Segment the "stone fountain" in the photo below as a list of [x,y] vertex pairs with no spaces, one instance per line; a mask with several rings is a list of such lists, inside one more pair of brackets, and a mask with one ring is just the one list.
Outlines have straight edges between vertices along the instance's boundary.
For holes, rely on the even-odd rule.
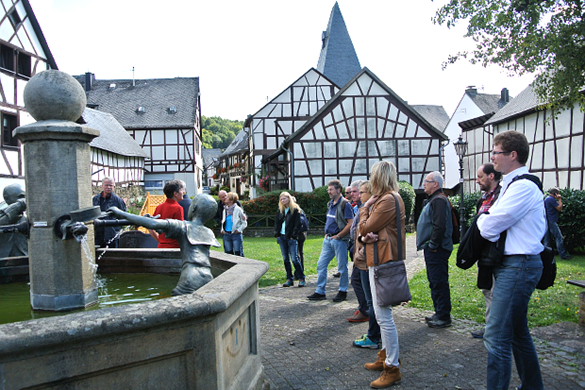
[[[213,252],[210,258],[214,279],[193,293],[154,301],[0,325],[0,389],[38,388],[57,389],[260,389],[265,381],[259,348],[258,280],[268,270],[268,264],[254,260]],[[17,128],[14,133],[24,144],[29,228],[29,262],[31,286],[31,304],[34,309],[61,311],[91,305],[98,297],[91,269],[92,260],[77,241],[69,238],[72,234],[86,232],[89,245],[93,249],[93,220],[96,216],[87,208],[91,202],[89,141],[99,135],[97,131],[73,122],[80,116],[85,104],[85,95],[77,81],[62,72],[51,70],[36,74],[28,83],[24,95],[27,109],[38,122]],[[176,250],[148,250],[118,249],[109,251],[104,258],[111,266],[125,261],[156,264],[155,269],[181,269],[181,254]]]

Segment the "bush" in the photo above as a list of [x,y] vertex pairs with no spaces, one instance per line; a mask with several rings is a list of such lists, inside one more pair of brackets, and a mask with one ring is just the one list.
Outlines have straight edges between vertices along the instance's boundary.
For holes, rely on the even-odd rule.
[[[242,205],[246,213],[250,215],[275,215],[278,209],[279,196],[284,190],[278,190],[266,193],[259,197],[249,201],[241,201]],[[292,191],[286,191],[296,198],[297,202],[299,205],[307,215],[318,214],[325,214],[327,209],[326,203],[322,205],[319,203],[323,203],[315,194]]]
[[559,191],[562,197],[563,208],[559,215],[559,219],[558,223],[561,231],[564,237],[564,243],[565,247],[569,252],[579,248],[585,248],[585,191],[581,190],[563,189]]
[[[471,226],[471,224],[477,213],[476,206],[478,200],[481,196],[481,192],[474,193],[464,193],[464,197],[465,217],[467,227]],[[449,199],[454,208],[460,213],[460,195],[450,196]]]
[[404,202],[406,214],[406,222],[410,221],[410,217],[414,208],[416,196],[415,192],[412,186],[408,182],[404,181],[399,181],[399,193]]

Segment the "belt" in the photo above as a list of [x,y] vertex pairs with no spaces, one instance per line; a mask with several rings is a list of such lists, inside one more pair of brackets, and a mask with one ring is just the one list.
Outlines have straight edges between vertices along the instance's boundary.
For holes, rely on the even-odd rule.
[[332,234],[326,234],[326,237],[332,237],[337,235],[340,233],[336,233]]

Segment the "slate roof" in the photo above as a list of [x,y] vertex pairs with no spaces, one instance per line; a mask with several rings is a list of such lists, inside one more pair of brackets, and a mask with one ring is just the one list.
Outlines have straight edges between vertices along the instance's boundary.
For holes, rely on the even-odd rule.
[[99,111],[89,108],[85,108],[82,117],[88,127],[99,130],[101,134],[92,140],[89,145],[92,147],[124,156],[149,158],[149,156],[111,114]]
[[[112,114],[125,129],[180,128],[193,128],[196,121],[199,93],[199,77],[194,78],[152,79],[135,80],[135,86],[131,80],[93,80],[90,92],[86,92],[88,106],[96,105],[96,109]],[[85,89],[85,75],[75,76]],[[139,111],[139,107],[143,107],[143,112]]]
[[501,95],[495,94],[484,94],[480,93],[474,94],[466,91],[467,94],[482,111],[485,114],[496,112],[505,106],[508,103],[501,99]]
[[443,133],[450,119],[448,115],[443,106],[427,105],[409,105],[416,111],[428,121],[432,125]]
[[221,149],[217,148],[211,149],[202,148],[202,154],[203,164],[204,168],[206,168],[215,162],[213,160],[214,158],[219,160],[219,158],[221,154]]
[[344,20],[337,2],[336,2],[331,12],[328,24],[327,29],[323,34],[323,43],[317,67],[317,70],[339,86],[343,86],[353,78],[361,69],[359,61],[354,47],[346,27]]
[[236,136],[230,144],[220,156],[221,158],[225,157],[244,151],[249,152],[249,141],[248,132],[243,128]]
[[515,116],[534,110],[539,105],[544,104],[538,98],[531,85],[530,85],[525,89],[509,103],[500,110],[484,124],[488,125],[503,121]]

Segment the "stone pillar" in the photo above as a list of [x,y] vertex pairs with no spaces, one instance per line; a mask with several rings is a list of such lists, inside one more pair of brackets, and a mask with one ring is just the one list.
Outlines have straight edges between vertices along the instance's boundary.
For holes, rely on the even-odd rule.
[[[24,99],[27,110],[38,122],[15,129],[14,134],[24,145],[24,156],[28,219],[31,227],[29,242],[29,263],[31,291],[31,304],[33,309],[59,311],[85,307],[97,302],[97,290],[91,263],[80,243],[73,239],[63,240],[54,233],[53,228],[58,218],[71,212],[92,205],[91,179],[90,141],[99,135],[99,131],[73,122],[81,116],[86,104],[85,92],[77,81],[65,73],[53,69],[36,74],[28,83],[24,91]],[[93,225],[90,223],[87,238],[91,256],[94,252],[94,240]]]
[[585,327],[585,292],[580,292],[579,295],[579,325]]

